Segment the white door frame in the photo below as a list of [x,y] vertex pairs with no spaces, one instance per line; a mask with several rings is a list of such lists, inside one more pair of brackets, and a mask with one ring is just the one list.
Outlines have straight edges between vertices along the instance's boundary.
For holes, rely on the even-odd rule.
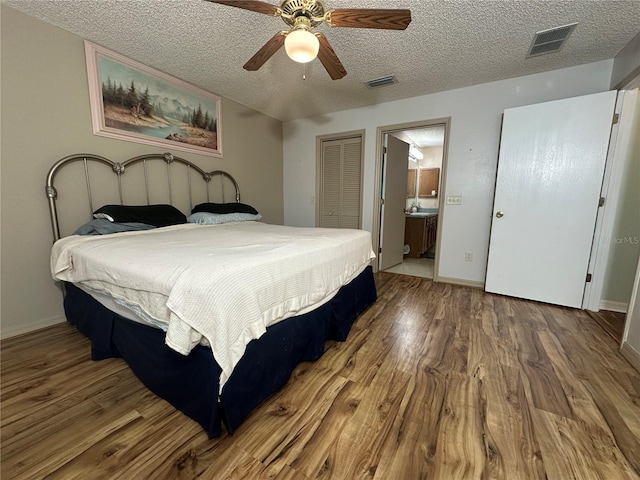
[[588,272],[592,275],[592,281],[586,284],[582,305],[583,309],[599,311],[601,303],[605,277],[611,248],[611,234],[613,230],[619,202],[618,193],[623,180],[624,160],[630,147],[631,129],[637,92],[631,92],[619,91],[614,112],[619,115],[619,122],[612,126],[609,148],[601,193],[604,203],[599,212],[595,230]]
[[[444,138],[441,173],[440,190],[439,195],[441,199],[446,198],[446,183],[449,142],[451,123],[451,116],[442,118],[397,124],[378,127],[376,135],[376,151],[374,189],[374,201],[372,231],[372,239],[374,252],[379,252],[380,244],[380,236],[381,226],[380,222],[381,202],[381,191],[383,175],[382,168],[382,158],[384,142],[384,134],[388,134],[396,132],[426,128],[439,125],[443,125],[445,130],[444,134]],[[440,246],[441,242],[444,213],[444,208],[440,208],[438,213],[436,248],[435,255],[433,281],[435,282],[439,281]],[[378,267],[379,263],[377,258],[373,266],[374,272],[378,271]]]

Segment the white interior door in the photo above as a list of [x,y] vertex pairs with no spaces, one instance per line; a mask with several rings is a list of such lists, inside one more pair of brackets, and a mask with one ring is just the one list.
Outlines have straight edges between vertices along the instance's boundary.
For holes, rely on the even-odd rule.
[[379,257],[379,269],[384,270],[403,262],[403,256],[405,220],[406,196],[408,169],[408,160],[409,144],[385,133],[385,155],[383,161],[383,171],[382,194],[383,202],[381,216],[381,234],[380,243],[381,251]]
[[503,121],[485,290],[490,292],[574,307],[581,307],[594,231],[616,96],[616,92],[612,91],[505,110]]

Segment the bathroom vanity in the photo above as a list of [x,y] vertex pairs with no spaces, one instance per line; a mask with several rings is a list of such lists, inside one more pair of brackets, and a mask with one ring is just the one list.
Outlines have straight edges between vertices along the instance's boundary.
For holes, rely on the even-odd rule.
[[438,214],[431,212],[418,212],[416,213],[407,213],[405,220],[405,244],[410,246],[408,257],[413,258],[418,258],[436,244]]

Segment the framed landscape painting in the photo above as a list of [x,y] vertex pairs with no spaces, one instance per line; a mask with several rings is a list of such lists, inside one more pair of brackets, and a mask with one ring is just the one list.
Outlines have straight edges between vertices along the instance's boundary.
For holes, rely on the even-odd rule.
[[85,45],[93,130],[96,135],[217,157],[222,157],[221,98],[164,73],[129,59],[85,40]]

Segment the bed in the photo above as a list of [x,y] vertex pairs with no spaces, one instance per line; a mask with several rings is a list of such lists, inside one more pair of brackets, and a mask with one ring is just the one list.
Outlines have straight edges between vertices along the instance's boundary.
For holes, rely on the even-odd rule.
[[[46,188],[54,240],[51,258],[52,276],[64,285],[64,307],[67,320],[91,340],[91,359],[122,357],[146,387],[200,424],[210,438],[220,435],[225,427],[231,435],[257,405],[286,384],[297,363],[319,359],[327,340],[345,341],[355,319],[377,298],[370,261],[372,257],[370,233],[358,230],[297,228],[265,224],[256,210],[240,201],[238,182],[224,171],[205,172],[187,160],[168,154],[143,155],[118,163],[97,155],[77,154],[58,160],[49,171]],[[72,210],[63,233],[59,213],[63,197]],[[88,208],[77,209],[79,191],[87,198]],[[58,182],[76,193],[63,195]]]

